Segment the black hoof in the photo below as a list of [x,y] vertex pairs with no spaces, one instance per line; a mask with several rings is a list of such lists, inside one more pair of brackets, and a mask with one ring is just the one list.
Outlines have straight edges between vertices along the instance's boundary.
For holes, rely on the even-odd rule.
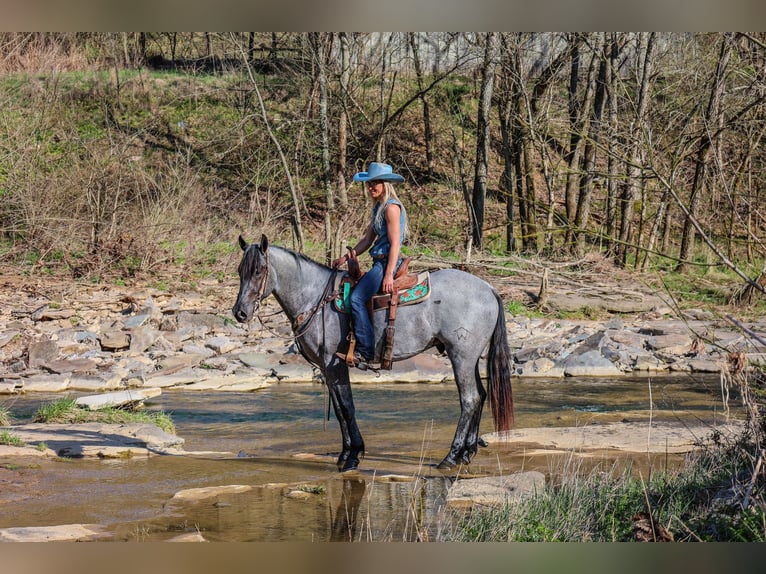
[[437,465],[437,469],[442,470],[451,470],[455,468],[459,463],[449,456],[447,457]]
[[358,467],[360,462],[360,458],[363,458],[364,451],[353,451],[346,453],[342,453],[338,460],[337,465],[339,472],[345,472],[356,470]]

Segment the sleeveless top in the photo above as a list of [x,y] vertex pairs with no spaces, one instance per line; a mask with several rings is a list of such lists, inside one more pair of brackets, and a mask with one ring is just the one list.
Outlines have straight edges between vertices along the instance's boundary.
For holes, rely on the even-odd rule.
[[[380,256],[387,256],[390,250],[390,243],[387,231],[387,224],[385,216],[380,218],[380,224],[376,223],[376,216],[380,206],[376,202],[372,212],[372,218],[373,228],[377,237],[370,251],[370,255],[374,258],[380,258]],[[400,246],[403,245],[406,217],[404,208],[400,202],[395,199],[391,199],[384,205],[395,204],[400,207]]]

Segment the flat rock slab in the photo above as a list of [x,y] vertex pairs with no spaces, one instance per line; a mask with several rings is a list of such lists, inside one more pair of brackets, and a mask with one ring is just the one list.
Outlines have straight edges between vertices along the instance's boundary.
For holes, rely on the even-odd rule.
[[468,479],[459,479],[449,489],[446,500],[449,507],[456,508],[471,508],[477,505],[484,506],[501,506],[517,502],[543,492],[545,487],[545,478],[542,473],[535,471],[530,471],[501,476],[497,476]]
[[79,406],[91,410],[98,410],[110,407],[118,407],[130,404],[140,403],[146,400],[160,395],[162,391],[158,388],[146,388],[141,389],[122,391],[80,397],[74,402]]
[[[184,439],[167,433],[152,424],[107,424],[97,423],[71,424],[50,424],[35,423],[4,428],[0,430],[8,430],[29,446],[24,448],[32,455],[41,451],[40,445],[45,445],[49,453],[54,456],[81,458],[85,457],[102,458],[110,458],[136,456],[147,456],[155,454],[182,454]],[[0,446],[0,456],[12,456],[20,454],[18,447],[10,447]]]
[[0,542],[38,542],[67,541],[71,542],[80,541],[90,541],[109,536],[101,526],[89,524],[69,524],[67,525],[62,525],[38,527],[17,527],[0,529]]
[[726,437],[734,436],[742,431],[742,425],[734,422],[715,426],[701,424],[695,425],[638,422],[636,423],[620,423],[574,427],[554,427],[518,429],[506,432],[485,434],[482,438],[491,444],[514,444],[546,452],[555,451],[576,451],[581,452],[611,450],[636,453],[683,453],[693,451],[706,443],[715,431]]

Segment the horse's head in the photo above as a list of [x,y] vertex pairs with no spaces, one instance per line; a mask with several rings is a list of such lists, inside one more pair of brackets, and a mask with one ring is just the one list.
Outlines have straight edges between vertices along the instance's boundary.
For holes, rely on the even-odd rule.
[[268,296],[267,285],[269,270],[268,240],[263,234],[259,245],[255,243],[248,245],[241,235],[239,238],[239,244],[243,252],[243,256],[238,268],[238,272],[240,279],[240,287],[236,302],[232,309],[232,313],[238,322],[243,323],[250,321],[261,300]]

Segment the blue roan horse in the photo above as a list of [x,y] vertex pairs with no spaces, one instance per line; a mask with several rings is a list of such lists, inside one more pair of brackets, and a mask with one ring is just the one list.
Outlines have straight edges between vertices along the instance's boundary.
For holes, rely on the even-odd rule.
[[[421,303],[398,307],[393,360],[398,361],[414,356],[434,346],[447,353],[451,362],[460,398],[461,411],[449,453],[439,465],[440,469],[450,469],[462,463],[467,465],[480,446],[479,427],[486,394],[480,377],[479,362],[483,351],[487,349],[487,374],[490,402],[496,430],[509,430],[513,421],[513,405],[510,374],[510,357],[502,301],[493,288],[483,280],[460,270],[442,269],[431,273],[431,295]],[[244,253],[238,269],[240,280],[239,293],[232,312],[238,322],[249,322],[263,299],[273,294],[290,321],[300,350],[305,359],[322,370],[342,435],[342,451],[336,463],[340,471],[356,469],[364,452],[364,443],[357,424],[347,364],[336,356],[336,351],[345,351],[350,317],[327,304],[332,298],[333,279],[339,272],[288,249],[269,245],[265,234],[259,243],[249,244],[240,236],[239,243]],[[382,309],[375,312],[376,355],[381,356],[388,311]]]

